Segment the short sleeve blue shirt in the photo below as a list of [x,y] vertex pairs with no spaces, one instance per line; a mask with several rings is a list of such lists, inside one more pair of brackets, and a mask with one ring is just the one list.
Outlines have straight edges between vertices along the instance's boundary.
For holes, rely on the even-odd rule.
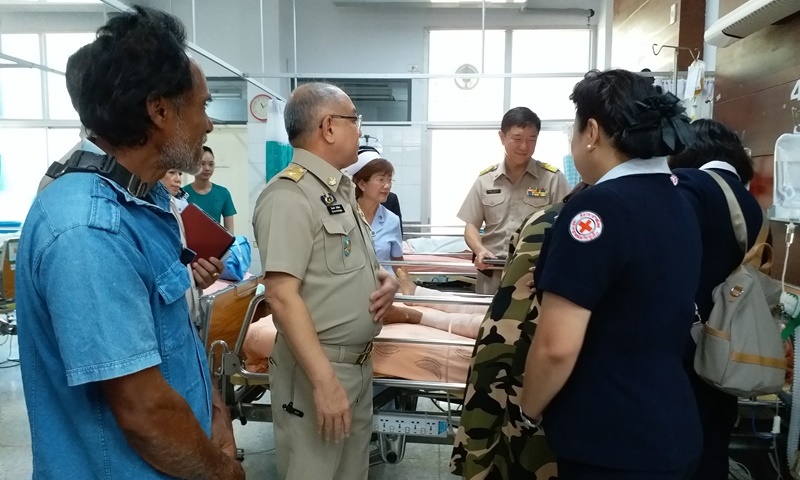
[[397,258],[403,256],[402,243],[402,237],[399,217],[382,205],[379,205],[371,225],[374,235],[373,239],[377,257],[379,261],[389,261],[392,257]]
[[631,160],[590,188],[578,194],[567,203],[545,239],[535,274],[537,291],[558,295],[592,312],[583,345],[570,378],[542,414],[549,445],[559,459],[625,470],[666,471],[689,467],[699,456],[702,436],[694,397],[682,360],[694,316],[694,297],[698,282],[701,250],[699,232],[691,207],[680,194],[663,159]]
[[117,479],[122,478],[153,479],[170,478],[155,470],[130,448],[103,396],[100,382],[157,366],[170,386],[185,399],[208,436],[211,431],[211,385],[204,350],[189,315],[185,294],[190,285],[189,273],[179,260],[181,249],[178,223],[169,209],[169,192],[158,182],[151,193],[153,204],[133,197],[116,184],[95,174],[71,173],[56,180],[36,197],[23,227],[18,252],[16,278],[18,325],[22,379],[32,436],[33,478]]

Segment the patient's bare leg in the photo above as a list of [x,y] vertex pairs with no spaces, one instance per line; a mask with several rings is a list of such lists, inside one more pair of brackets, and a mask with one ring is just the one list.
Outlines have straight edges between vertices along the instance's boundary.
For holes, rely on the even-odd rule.
[[[405,295],[428,296],[438,296],[452,298],[455,296],[451,293],[418,286],[413,282],[403,268],[399,267],[394,270],[400,285],[400,292]],[[486,307],[470,305],[442,304],[426,304],[425,306],[450,313],[479,314],[485,313]],[[407,305],[415,305],[412,302]]]
[[411,308],[399,305],[392,305],[388,310],[383,321],[384,325],[393,324],[419,324],[470,338],[476,338],[483,318],[483,314],[448,313],[432,308],[428,308],[420,306]]
[[476,339],[484,316],[483,314],[455,313],[449,313],[434,309],[422,307],[418,307],[422,313],[421,325],[432,327],[443,331],[447,331],[461,336]]
[[[459,304],[426,304],[424,306],[449,313],[466,314],[484,314],[488,310],[486,306],[467,305]],[[451,299],[458,298],[458,295],[451,293],[423,287],[416,287],[414,295],[418,296],[435,297],[442,297]]]
[[402,323],[419,324],[422,318],[422,313],[415,309],[399,305],[393,305],[388,309],[383,321],[384,324]]
[[401,267],[396,267],[395,272],[400,285],[400,292],[405,295],[415,295],[416,284],[411,280],[406,271]]

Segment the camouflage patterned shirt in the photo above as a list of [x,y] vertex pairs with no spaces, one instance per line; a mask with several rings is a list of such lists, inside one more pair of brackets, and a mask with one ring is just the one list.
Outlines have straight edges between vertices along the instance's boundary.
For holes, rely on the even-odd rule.
[[551,227],[564,204],[560,203],[545,210],[534,213],[523,221],[522,225],[511,238],[508,259],[502,275],[501,285],[481,325],[467,382],[463,409],[452,455],[450,467],[452,473],[471,480],[495,479],[500,480],[528,479],[547,480],[556,478],[556,462],[541,430],[531,433],[522,418],[519,402],[522,387],[525,362],[535,328],[539,307],[527,284],[532,278],[530,268],[536,264],[547,229]]

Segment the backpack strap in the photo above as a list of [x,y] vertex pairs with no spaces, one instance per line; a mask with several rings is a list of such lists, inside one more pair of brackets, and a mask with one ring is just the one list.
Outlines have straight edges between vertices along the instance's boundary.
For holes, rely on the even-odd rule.
[[764,243],[766,242],[769,230],[769,217],[762,212],[762,225],[756,240],[756,244]]
[[[732,190],[725,180],[718,174],[710,170],[701,170],[711,176],[716,182],[722,190],[725,196],[730,214],[733,227],[737,242],[744,254],[748,253],[746,224],[742,210]],[[759,240],[761,235],[759,233]]]
[[[773,261],[773,251],[771,246],[766,241],[769,229],[769,217],[762,212],[762,225],[755,244],[746,254],[743,260],[742,264],[749,264],[764,273],[769,274]],[[763,260],[765,250],[767,254],[767,259],[764,263]]]
[[[725,196],[728,206],[735,235],[738,243],[744,254],[742,264],[748,264],[765,273],[768,273],[772,265],[772,249],[770,245],[766,243],[769,228],[769,220],[767,215],[762,212],[762,225],[754,245],[748,249],[747,246],[747,232],[745,220],[741,207],[732,190],[725,180],[718,174],[710,170],[702,170],[713,178],[722,190]],[[763,253],[766,248],[768,258],[766,262],[762,262]]]

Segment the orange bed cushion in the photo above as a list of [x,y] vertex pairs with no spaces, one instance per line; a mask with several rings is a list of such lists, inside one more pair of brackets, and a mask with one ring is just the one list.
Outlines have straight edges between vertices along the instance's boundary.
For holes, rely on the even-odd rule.
[[[422,381],[465,383],[471,359],[472,348],[451,346],[384,342],[376,340],[373,352],[374,370],[376,375]],[[268,368],[268,359],[274,345],[276,331],[270,315],[252,324],[249,328],[244,344],[244,355],[248,371],[266,372]],[[449,339],[470,342],[474,340],[422,325],[402,324],[393,324],[384,326],[378,338],[393,339]]]

